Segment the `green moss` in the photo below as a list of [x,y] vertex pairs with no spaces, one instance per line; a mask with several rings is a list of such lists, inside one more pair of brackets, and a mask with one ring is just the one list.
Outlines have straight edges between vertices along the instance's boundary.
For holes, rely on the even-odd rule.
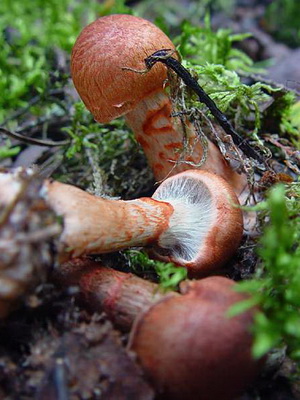
[[299,46],[300,42],[300,24],[299,1],[297,0],[278,0],[274,1],[267,7],[265,21],[267,27],[277,39],[283,41],[289,45],[294,46]]
[[[266,83],[258,81],[250,85],[244,83],[243,79],[248,76],[252,78],[254,73],[263,73],[246,54],[236,48],[235,44],[247,38],[248,34],[233,35],[229,29],[220,29],[214,32],[211,27],[209,17],[206,16],[204,26],[194,26],[189,22],[185,21],[181,27],[181,34],[174,39],[179,52],[183,59],[182,63],[197,79],[200,85],[215,102],[220,110],[231,120],[235,128],[239,133],[249,137],[268,153],[267,149],[263,146],[262,135],[269,132],[283,135],[296,145],[298,131],[294,116],[295,114],[294,107],[296,99],[294,94],[283,89]],[[206,115],[210,115],[205,106],[199,103],[198,98],[182,87],[177,93],[174,102],[177,107],[177,111],[183,111],[188,114],[193,109],[204,111]],[[207,121],[202,119],[201,124],[206,127]]]
[[[2,94],[0,98],[0,121],[9,115],[15,109],[26,106],[33,96],[44,93],[47,89],[54,86],[50,79],[57,67],[55,59],[57,49],[70,53],[73,45],[82,27],[93,21],[99,16],[109,13],[128,12],[128,8],[124,6],[124,2],[119,0],[110,5],[93,0],[78,1],[74,0],[36,0],[30,1],[16,0],[12,2],[8,0],[1,0],[0,5],[0,90]],[[60,79],[62,78],[57,70]]]
[[176,267],[174,264],[151,260],[148,255],[144,252],[139,251],[135,250],[128,250],[126,254],[128,258],[130,267],[134,270],[141,271],[155,271],[158,276],[159,284],[162,290],[176,290],[178,286],[181,281],[187,278],[187,272],[186,268],[180,267]]
[[[234,47],[235,43],[244,40],[250,34],[243,34],[233,35],[229,29],[220,29],[215,32],[211,29],[209,17],[207,15],[204,27],[194,26],[185,21],[181,27],[182,33],[175,39],[185,67],[195,74],[199,83],[207,93],[216,103],[220,110],[226,114],[227,118],[232,119],[237,130],[247,132],[254,140],[259,141],[257,134],[259,132],[264,115],[263,111],[264,105],[271,101],[273,93],[280,90],[260,81],[249,86],[243,83],[239,74],[248,75],[254,72],[261,72],[246,54]],[[185,104],[190,108],[206,109],[198,102],[198,98],[192,97],[188,91],[185,95]]]
[[183,58],[187,58],[192,65],[202,66],[208,64],[214,64],[221,65],[229,70],[248,72],[256,72],[258,69],[254,65],[253,61],[243,52],[233,47],[234,44],[243,40],[251,36],[251,34],[232,34],[229,29],[220,29],[216,31],[212,30],[209,16],[207,15],[204,22],[204,26],[195,26],[185,20],[181,26],[181,33],[174,41]]
[[252,305],[258,305],[261,310],[256,313],[254,329],[255,338],[253,353],[256,358],[263,355],[275,346],[286,346],[288,354],[300,363],[300,227],[300,183],[295,183],[286,188],[282,185],[278,185],[270,190],[267,200],[258,205],[256,209],[264,213],[265,219],[268,223],[259,242],[258,251],[261,260],[253,279],[239,283],[239,290],[248,292],[252,296],[250,300],[236,305],[231,309],[231,314],[242,311]]
[[12,157],[16,155],[20,152],[21,148],[20,146],[12,146],[10,141],[8,138],[5,142],[5,144],[1,143],[0,146],[0,160],[6,159],[7,158]]

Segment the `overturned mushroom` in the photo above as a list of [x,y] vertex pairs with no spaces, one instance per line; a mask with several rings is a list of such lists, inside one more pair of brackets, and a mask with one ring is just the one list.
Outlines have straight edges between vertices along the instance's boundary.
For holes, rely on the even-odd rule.
[[103,310],[118,326],[128,330],[132,327],[128,348],[135,352],[148,377],[164,399],[180,400],[184,399],[195,400],[231,400],[240,394],[254,379],[263,363],[251,357],[252,336],[250,332],[253,315],[253,309],[230,319],[226,314],[231,305],[246,298],[245,295],[234,291],[234,282],[229,279],[221,277],[210,277],[198,281],[182,282],[181,287],[181,295],[173,292],[166,295],[160,292],[158,286],[132,275],[102,267],[90,261],[76,260],[62,266],[62,279],[65,283],[78,285],[89,307],[96,311]]
[[[165,66],[157,63],[148,73],[143,75],[124,70],[125,67],[137,70],[145,69],[144,59],[157,50],[164,49],[174,49],[174,46],[168,37],[153,24],[141,18],[129,15],[111,15],[100,18],[85,28],[77,39],[72,52],[71,66],[73,82],[80,96],[97,121],[102,122],[108,122],[124,114],[128,124],[133,130],[138,141],[142,145],[149,163],[157,180],[161,180],[171,175],[191,168],[191,164],[198,165],[203,158],[203,148],[191,123],[186,120],[184,128],[179,119],[171,117],[172,107],[171,102],[164,90],[167,73]],[[207,158],[201,168],[220,175],[232,184],[237,194],[241,193],[247,183],[245,177],[233,171],[213,143],[208,142],[208,151]],[[188,152],[184,156],[184,147],[188,148]]]
[[[57,216],[62,216],[63,230],[59,240],[59,254],[61,260],[88,254],[107,253],[134,246],[146,246],[151,248],[154,257],[171,261],[178,265],[188,267],[191,277],[206,274],[219,268],[233,255],[239,244],[242,234],[242,214],[236,197],[230,185],[220,177],[205,171],[186,171],[165,180],[155,192],[152,198],[142,198],[128,201],[105,199],[90,194],[76,187],[53,181],[45,181],[37,194],[47,203]],[[5,179],[0,180],[5,186],[5,190],[18,196],[18,186],[14,179]],[[10,202],[15,201],[11,197]]]
[[94,196],[72,186],[54,182],[48,182],[45,186],[45,198],[58,215],[64,216],[64,228],[61,238],[63,251],[68,256],[77,257],[83,254],[111,252],[133,246],[153,246],[153,257],[174,262],[179,265],[188,267],[191,276],[206,274],[223,266],[236,250],[241,240],[243,228],[241,210],[237,207],[238,201],[230,185],[217,175],[204,171],[186,171],[165,180],[155,192],[152,198],[143,198],[127,201],[105,199]]

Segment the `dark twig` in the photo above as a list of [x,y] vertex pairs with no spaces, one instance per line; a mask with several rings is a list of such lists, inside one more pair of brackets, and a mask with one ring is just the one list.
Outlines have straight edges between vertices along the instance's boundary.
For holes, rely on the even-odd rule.
[[65,115],[60,116],[55,113],[49,115],[40,117],[38,119],[24,123],[18,127],[17,132],[18,133],[25,135],[25,133],[31,136],[41,131],[44,132],[45,130],[45,126],[47,127],[47,131],[52,130],[50,131],[59,129],[59,132],[62,127],[68,126],[72,120],[69,116]]
[[37,139],[25,136],[19,133],[13,132],[6,129],[0,127],[0,133],[1,133],[14,138],[28,144],[33,144],[41,146],[52,147],[54,147],[66,145],[70,143],[70,140],[68,139],[60,141],[56,141],[46,140]]
[[[261,155],[243,138],[237,133],[227,118],[219,109],[214,101],[212,100],[198,83],[196,79],[194,79],[187,69],[185,69],[179,61],[172,57],[175,51],[170,49],[163,49],[155,52],[144,60],[146,66],[146,70],[141,72],[149,71],[157,62],[161,62],[174,71],[183,81],[183,82],[197,94],[200,102],[205,104],[211,112],[225,132],[232,137],[234,143],[248,156],[264,164],[264,161]],[[129,68],[125,68],[123,69],[132,70]]]

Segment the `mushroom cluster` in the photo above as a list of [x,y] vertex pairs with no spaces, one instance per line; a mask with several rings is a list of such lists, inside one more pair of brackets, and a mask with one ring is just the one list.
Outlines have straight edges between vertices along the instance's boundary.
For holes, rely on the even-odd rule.
[[[166,180],[154,194],[153,199],[178,204],[177,196],[183,197],[181,192],[191,192],[190,196],[185,195],[185,207],[179,206],[180,211],[173,214],[170,219],[171,229],[161,233],[158,244],[151,252],[152,256],[189,268],[190,276],[198,276],[207,274],[223,265],[235,251],[241,239],[241,220],[236,220],[232,223],[224,210],[232,209],[233,204],[237,205],[238,201],[220,189],[224,184],[217,183],[214,189],[204,189],[211,177],[215,174],[227,182],[227,190],[231,187],[239,199],[243,196],[247,183],[245,175],[233,171],[216,146],[209,141],[207,157],[204,163],[200,162],[205,151],[193,125],[188,119],[176,118],[172,116],[172,102],[165,90],[168,75],[166,66],[157,63],[144,74],[133,73],[139,71],[145,71],[145,60],[154,53],[163,49],[170,49],[176,58],[175,47],[168,37],[158,28],[150,22],[135,16],[118,14],[100,18],[84,28],[76,41],[72,51],[71,64],[71,73],[74,84],[81,98],[96,120],[103,123],[123,115],[135,134],[137,141],[141,144],[156,179],[160,181]],[[203,227],[210,227],[211,203],[217,204],[213,199],[220,195],[228,198],[215,208],[219,210],[215,225],[212,230]],[[181,171],[186,171],[189,177],[182,186]],[[202,171],[202,183],[198,185],[194,179],[199,178]],[[199,201],[204,212],[199,213],[196,204],[200,205]],[[241,212],[236,209],[234,214],[241,216]],[[224,228],[225,236],[218,233]],[[166,189],[171,189],[172,193],[166,193]],[[174,176],[173,180],[165,179]],[[188,147],[188,154],[184,153]]]
[[[164,89],[168,71],[164,65],[157,64],[146,74],[134,74],[131,70],[143,70],[145,58],[160,49],[175,49],[170,39],[151,23],[140,18],[128,15],[112,15],[99,19],[85,28],[77,40],[72,53],[72,78],[80,96],[97,121],[106,122],[123,115],[144,150],[155,177],[162,182],[151,197],[125,201],[97,197],[73,186],[53,181],[44,181],[38,194],[64,222],[58,244],[58,254],[61,265],[60,279],[78,285],[87,302],[96,310],[102,309],[122,328],[131,329],[128,349],[136,353],[147,375],[164,399],[229,400],[243,391],[256,375],[261,363],[253,360],[251,356],[252,337],[250,331],[254,309],[233,318],[228,318],[226,314],[229,307],[237,301],[244,300],[245,296],[234,291],[234,281],[221,277],[213,277],[182,283],[180,293],[162,294],[156,285],[131,275],[107,269],[84,259],[75,260],[86,255],[111,252],[134,246],[146,247],[152,257],[187,267],[190,277],[197,278],[215,273],[226,263],[238,248],[243,232],[243,218],[238,199],[246,185],[245,177],[232,170],[215,145],[209,141],[207,158],[200,168],[191,169],[191,163],[197,166],[203,157],[203,149],[192,124],[187,119],[184,125],[171,116],[172,104]],[[19,193],[14,180],[3,176],[0,182],[10,182],[15,196]],[[184,164],[184,136],[190,149]]]
[[[115,246],[110,242],[110,249],[116,249],[131,245],[151,245],[150,254],[154,257],[188,267],[189,276],[196,277],[210,274],[222,266],[232,255],[240,243],[243,227],[241,210],[237,207],[239,198],[247,186],[246,177],[232,170],[215,145],[209,141],[207,157],[193,125],[187,118],[183,121],[172,116],[172,102],[165,90],[168,75],[165,65],[156,64],[144,74],[145,59],[155,52],[165,49],[173,50],[176,58],[175,47],[168,37],[149,21],[131,15],[111,15],[101,18],[84,28],[77,40],[72,51],[71,70],[74,84],[82,100],[98,122],[105,123],[123,115],[144,151],[156,179],[163,182],[150,199],[141,199],[128,202],[105,201],[109,211],[103,219],[109,216],[123,226],[127,234],[126,239],[120,226],[114,227]],[[182,399],[229,400],[241,392],[255,376],[260,364],[251,358],[252,337],[249,331],[254,311],[250,311],[232,319],[225,317],[228,307],[245,296],[233,292],[234,283],[225,278],[213,277],[187,283],[181,287],[181,295],[159,296],[153,285],[128,275],[97,267],[74,275],[74,262],[71,266],[73,276],[85,297],[95,308],[104,310],[117,323],[128,328],[133,324],[128,348],[136,353],[147,374],[163,398]],[[104,244],[102,250],[108,251],[109,247]],[[98,252],[100,242],[96,240]]]

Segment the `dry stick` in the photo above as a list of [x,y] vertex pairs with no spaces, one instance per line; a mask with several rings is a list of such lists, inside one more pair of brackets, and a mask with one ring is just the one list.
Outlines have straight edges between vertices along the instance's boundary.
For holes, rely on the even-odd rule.
[[10,131],[4,128],[0,128],[0,133],[1,133],[14,138],[25,143],[37,145],[41,146],[52,147],[62,146],[65,145],[70,144],[71,141],[68,139],[60,141],[56,141],[37,139],[25,136],[19,133]]

